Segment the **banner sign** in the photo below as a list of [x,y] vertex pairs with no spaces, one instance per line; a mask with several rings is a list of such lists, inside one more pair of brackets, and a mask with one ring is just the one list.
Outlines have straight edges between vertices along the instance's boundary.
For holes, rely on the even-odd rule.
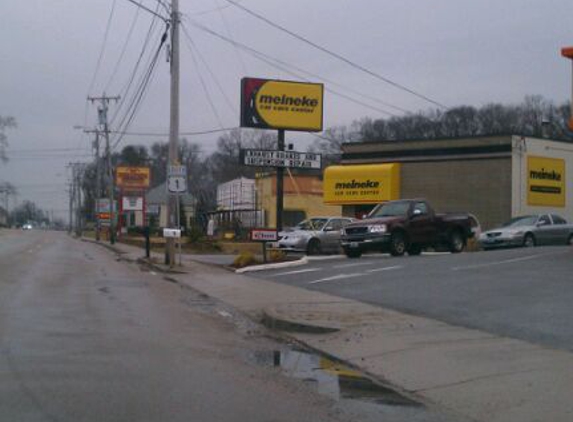
[[118,166],[116,169],[116,185],[123,189],[147,189],[150,185],[150,169],[147,167],[136,167]]
[[321,154],[288,151],[241,149],[240,152],[240,164],[248,166],[267,167],[283,167],[309,169],[322,169]]
[[322,84],[248,78],[243,78],[241,82],[241,126],[254,128],[311,131],[322,131],[323,123],[323,106],[324,88]]
[[277,231],[273,229],[252,229],[250,233],[251,240],[254,241],[270,242],[277,241],[278,239]]
[[561,159],[548,158],[544,157],[527,156],[527,173],[528,186],[527,199],[528,205],[541,206],[546,206],[565,207],[566,203],[566,184],[565,161]]
[[142,211],[143,209],[143,197],[124,196],[123,198],[122,196],[122,210],[127,211]]

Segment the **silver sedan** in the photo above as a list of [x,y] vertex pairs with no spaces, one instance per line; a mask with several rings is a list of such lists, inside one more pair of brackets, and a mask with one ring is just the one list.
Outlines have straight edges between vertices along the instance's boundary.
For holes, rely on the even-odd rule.
[[487,231],[482,233],[479,238],[480,245],[485,250],[502,247],[519,246],[531,247],[538,245],[569,245],[573,244],[573,225],[567,223],[565,219],[558,215],[554,214],[542,214],[538,215],[521,216],[512,219],[497,229]]
[[296,252],[305,252],[309,255],[314,255],[328,252],[337,253],[340,249],[340,232],[343,227],[356,220],[352,218],[342,217],[315,217],[303,221],[295,226],[292,230],[279,233],[278,247],[282,250]]

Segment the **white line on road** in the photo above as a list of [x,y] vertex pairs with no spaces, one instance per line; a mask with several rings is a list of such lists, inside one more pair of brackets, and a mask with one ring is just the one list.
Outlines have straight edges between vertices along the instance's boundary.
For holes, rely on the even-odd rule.
[[344,264],[340,265],[336,265],[331,268],[344,268],[358,266],[363,266],[365,265],[364,262],[357,262],[359,263]]
[[276,276],[283,276],[288,275],[305,273],[312,272],[320,271],[323,269],[321,268],[310,268],[308,269],[294,270],[280,273],[276,274],[273,275]]
[[392,266],[388,267],[378,268],[374,269],[366,270],[367,273],[372,273],[384,271],[399,269],[403,268],[403,266]]
[[356,277],[365,275],[365,273],[353,273],[349,274],[340,274],[338,275],[325,278],[312,281],[307,284],[315,284],[329,281],[333,281],[348,278]]
[[506,264],[523,261],[530,260],[546,256],[552,255],[556,255],[554,251],[550,253],[547,253],[532,255],[500,261],[495,262],[491,262],[466,266],[452,267],[451,270],[454,271],[469,269],[479,268]]

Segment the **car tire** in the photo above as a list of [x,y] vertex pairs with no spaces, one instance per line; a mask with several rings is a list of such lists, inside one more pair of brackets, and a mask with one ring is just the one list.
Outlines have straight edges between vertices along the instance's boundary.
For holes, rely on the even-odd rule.
[[314,238],[310,240],[307,246],[307,255],[318,255],[322,253],[322,250],[321,245],[319,240]]
[[410,256],[416,256],[420,255],[422,251],[422,247],[420,245],[414,244],[409,246],[408,251],[407,251]]
[[465,240],[460,230],[454,230],[450,233],[448,242],[449,244],[449,249],[451,253],[459,253],[463,251],[465,246]]
[[395,231],[397,232],[392,233],[390,243],[390,254],[393,256],[401,256],[405,253],[407,248],[407,244],[406,237],[404,233],[400,231]]
[[349,258],[360,258],[362,254],[362,251],[359,249],[344,249],[344,251],[345,255]]
[[536,241],[534,235],[531,233],[527,233],[524,237],[523,242],[523,246],[526,247],[532,247],[536,246]]

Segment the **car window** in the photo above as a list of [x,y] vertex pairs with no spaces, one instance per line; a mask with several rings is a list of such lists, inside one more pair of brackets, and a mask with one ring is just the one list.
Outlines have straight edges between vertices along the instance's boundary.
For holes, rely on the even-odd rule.
[[545,225],[551,225],[551,221],[548,215],[543,215],[539,217],[538,223]]
[[410,204],[409,202],[390,202],[392,203],[383,204],[377,207],[369,214],[367,218],[373,218],[395,216],[405,216],[407,215]]
[[551,218],[552,218],[554,224],[558,225],[562,225],[567,224],[567,221],[563,218],[558,215],[555,214],[551,214]]
[[427,205],[425,202],[417,202],[414,206],[414,211],[420,211],[421,214],[428,214]]
[[537,220],[537,216],[524,216],[520,217],[517,217],[510,220],[501,226],[504,227],[513,227],[526,226],[530,226],[534,225]]
[[342,228],[342,224],[340,219],[333,219],[326,225],[325,230],[339,230]]
[[321,230],[327,222],[328,220],[325,218],[310,218],[312,219],[305,220],[301,222],[295,226],[295,229],[300,230]]

